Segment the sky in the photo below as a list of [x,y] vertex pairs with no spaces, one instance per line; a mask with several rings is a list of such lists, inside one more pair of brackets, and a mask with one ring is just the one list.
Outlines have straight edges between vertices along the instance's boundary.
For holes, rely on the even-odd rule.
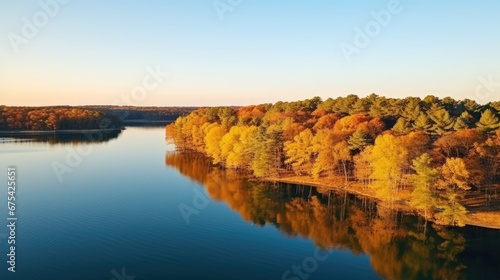
[[244,105],[300,100],[317,96],[325,98],[356,94],[362,97],[374,93],[388,97],[425,96],[431,94],[439,97],[470,98],[482,104],[500,99],[500,2],[495,0],[464,1],[406,0],[360,1],[310,0],[183,0],[148,1],[130,0],[25,0],[27,1],[0,1],[0,104],[17,106],[70,105],[201,106]]

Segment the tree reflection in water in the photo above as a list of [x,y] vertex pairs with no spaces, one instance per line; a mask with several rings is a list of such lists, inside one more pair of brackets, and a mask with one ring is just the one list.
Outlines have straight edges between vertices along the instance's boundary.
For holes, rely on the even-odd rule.
[[58,144],[94,143],[92,144],[100,143],[104,143],[117,138],[121,134],[122,130],[111,130],[107,131],[97,131],[79,132],[57,133],[39,133],[11,134],[13,135],[6,134],[0,136],[0,143],[31,142],[36,142],[47,143],[51,145]]
[[356,254],[369,254],[373,268],[381,276],[388,279],[464,279],[475,278],[500,279],[500,231],[471,227],[461,228],[448,228],[429,224],[414,216],[392,211],[386,207],[377,207],[377,202],[344,193],[340,194],[313,187],[255,181],[249,180],[234,170],[226,170],[212,166],[209,160],[201,154],[173,152],[166,155],[166,165],[175,168],[183,175],[198,182],[206,188],[212,200],[225,202],[245,220],[260,225],[273,224],[286,236],[299,236],[311,239],[320,249],[334,249],[349,250]]

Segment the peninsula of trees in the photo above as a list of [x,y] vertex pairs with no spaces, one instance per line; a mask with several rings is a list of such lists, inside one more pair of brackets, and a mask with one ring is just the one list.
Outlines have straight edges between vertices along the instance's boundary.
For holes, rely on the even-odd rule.
[[103,129],[121,129],[124,123],[137,121],[146,122],[155,122],[157,121],[167,123],[173,121],[181,115],[185,115],[196,109],[192,107],[143,107],[121,106],[82,106],[74,107],[70,106],[26,107],[0,106],[0,131],[53,131],[76,130]]
[[189,150],[202,153],[211,158],[213,164],[246,171],[259,178],[291,181],[301,183],[308,182],[340,186],[347,190],[373,196],[391,205],[406,204],[427,219],[443,225],[464,226],[467,220],[466,214],[469,208],[495,209],[499,182],[500,150],[500,101],[482,105],[470,100],[458,101],[448,97],[441,99],[430,95],[423,99],[412,97],[402,99],[386,98],[373,94],[364,98],[353,95],[322,101],[319,97],[295,102],[282,102],[237,108],[229,107],[201,108],[167,126],[167,139],[174,142],[179,150]]

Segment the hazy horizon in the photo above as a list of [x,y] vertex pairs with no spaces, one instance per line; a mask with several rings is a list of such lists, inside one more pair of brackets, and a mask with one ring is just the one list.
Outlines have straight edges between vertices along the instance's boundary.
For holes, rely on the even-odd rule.
[[[81,107],[106,106],[137,107],[201,107],[243,107],[255,105],[270,104],[274,104],[278,102],[289,102],[300,101],[314,98],[316,96],[311,96],[304,98],[300,99],[284,100],[279,100],[261,103],[252,103],[235,105],[235,104],[222,105],[218,104],[208,105],[190,105],[160,104],[162,105],[154,104],[148,104],[128,105],[124,102],[123,104],[60,104],[32,105],[26,104],[19,105],[0,104],[0,106],[17,107],[57,107],[62,106]],[[393,97],[386,96],[373,93],[379,96],[390,98],[394,98],[398,99],[411,98],[417,97],[422,99],[427,96],[415,96]],[[350,94],[341,95],[321,97],[323,101],[329,98],[334,99],[338,97],[345,97]],[[500,101],[500,97],[498,100],[494,100],[492,99],[487,102],[482,103],[478,102],[479,106],[486,105],[490,102],[494,101]],[[363,96],[355,94],[360,98],[365,98],[371,94],[368,94]],[[443,96],[433,95],[441,99],[451,96]],[[461,101],[468,98],[460,99],[452,98],[458,101]]]

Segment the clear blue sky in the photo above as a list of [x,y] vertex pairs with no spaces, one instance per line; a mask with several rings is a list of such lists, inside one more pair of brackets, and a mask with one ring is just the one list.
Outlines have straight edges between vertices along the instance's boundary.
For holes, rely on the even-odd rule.
[[[474,98],[481,103],[500,99],[500,86],[488,96],[476,98],[474,94],[480,78],[492,75],[494,81],[500,82],[500,2],[492,0],[468,1],[400,0],[402,11],[392,15],[391,21],[348,61],[339,47],[343,42],[354,46],[355,28],[363,29],[374,19],[371,12],[386,9],[390,1],[282,0],[244,0],[220,19],[211,0],[121,1],[73,0],[61,6],[26,44],[17,42],[18,53],[11,42],[13,34],[23,36],[24,17],[33,23],[33,16],[43,10],[38,1],[1,1],[0,6],[0,104],[13,105],[100,104],[123,104],[120,98],[131,94],[133,88],[141,85],[149,67],[158,67],[171,75],[135,104],[140,105],[242,105],[309,98],[314,96],[333,97],[354,93],[363,96],[373,93],[393,97],[436,95],[441,97]],[[221,0],[222,4],[238,2],[234,0]]]

